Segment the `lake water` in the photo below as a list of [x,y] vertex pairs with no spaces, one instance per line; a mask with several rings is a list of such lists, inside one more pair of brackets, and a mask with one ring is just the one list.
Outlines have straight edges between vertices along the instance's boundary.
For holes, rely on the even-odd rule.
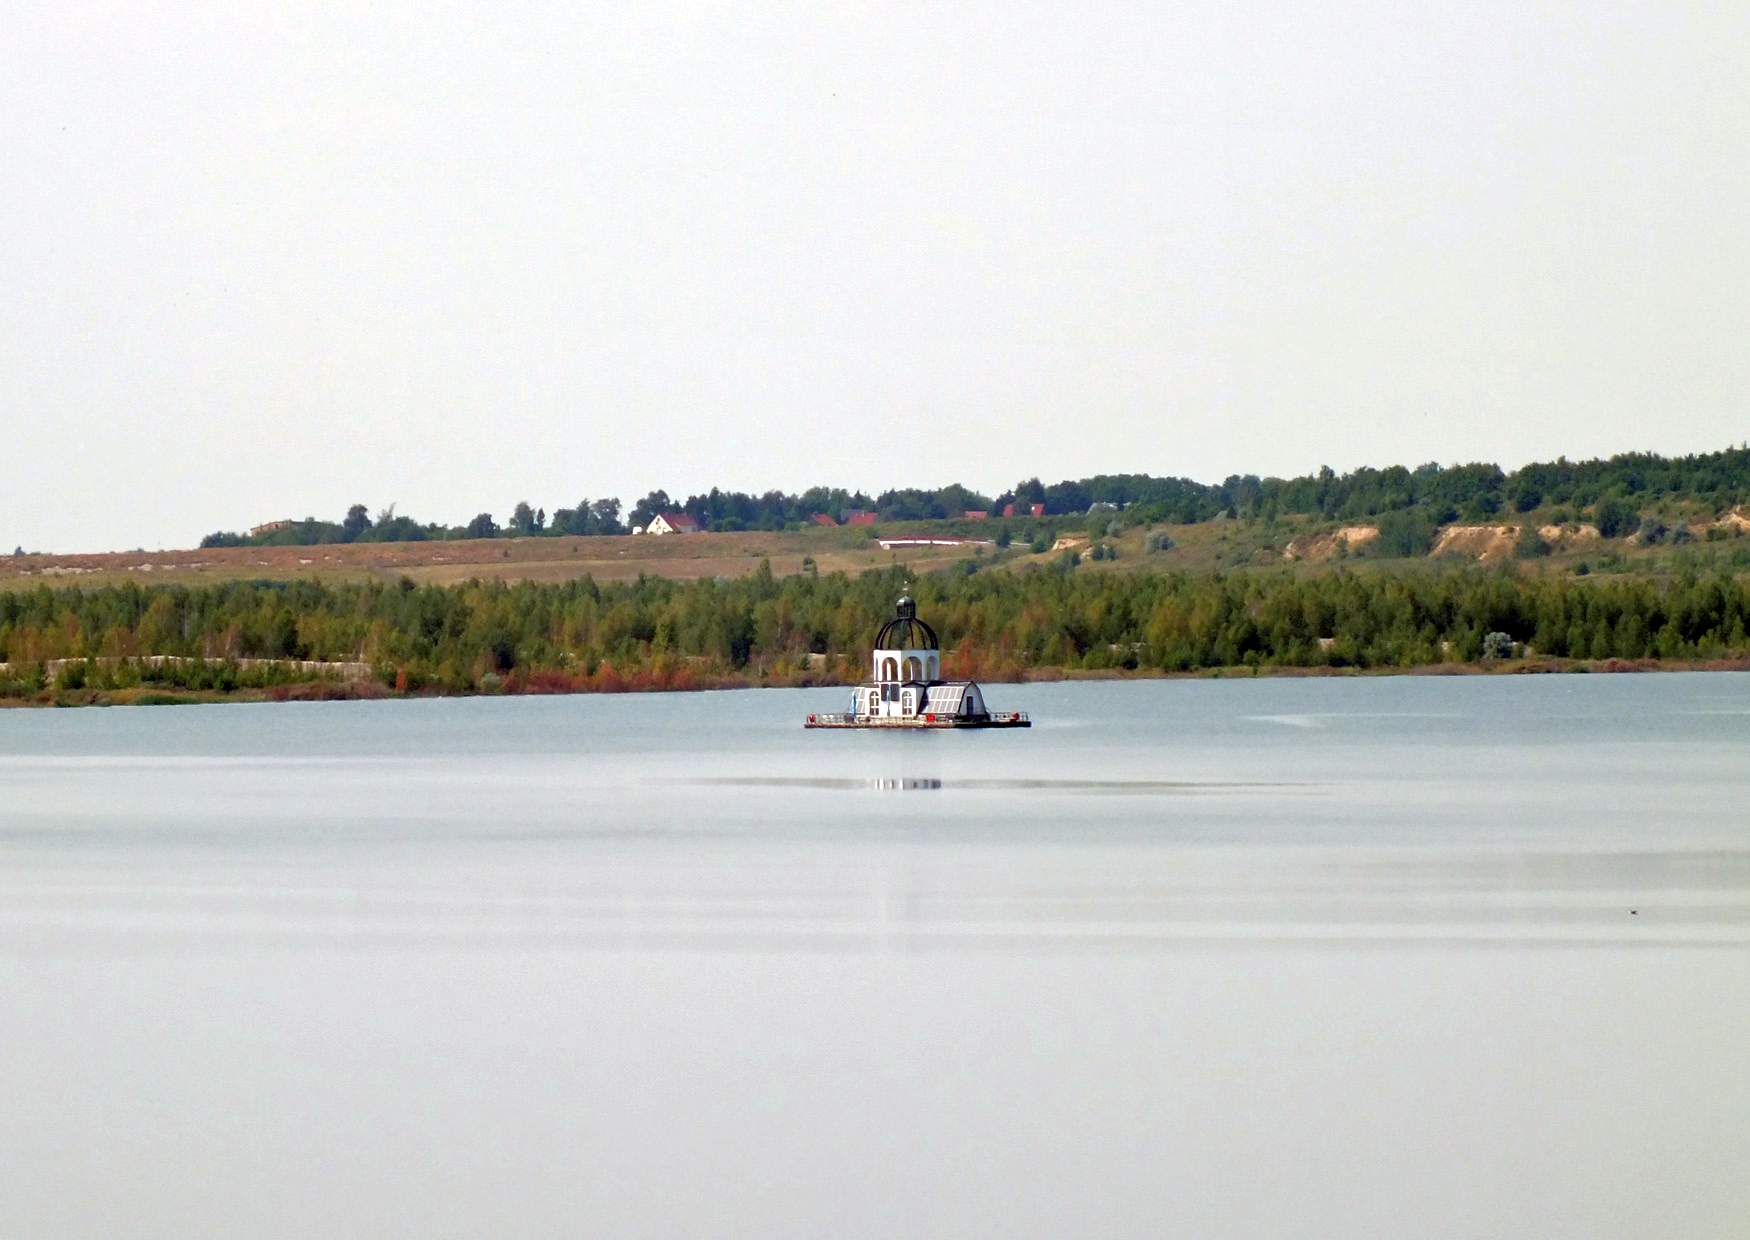
[[1443,679],[1249,680],[991,687],[993,706],[1033,712],[1032,731],[887,735],[801,731],[806,712],[843,708],[841,690],[0,713],[0,1236],[1746,1237],[1750,1222],[1750,676],[1711,675]]

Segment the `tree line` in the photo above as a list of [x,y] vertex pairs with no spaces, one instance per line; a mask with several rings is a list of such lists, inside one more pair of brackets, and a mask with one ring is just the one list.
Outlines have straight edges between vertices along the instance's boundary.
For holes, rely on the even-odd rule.
[[893,489],[876,494],[819,486],[794,494],[775,489],[758,495],[716,489],[681,500],[655,489],[624,513],[619,498],[584,500],[550,511],[519,500],[502,525],[488,512],[460,524],[422,523],[388,508],[372,517],[364,504],[355,504],[339,522],[307,518],[251,535],[221,531],[204,537],[202,547],[618,534],[645,527],[657,514],[683,511],[711,531],[776,530],[805,526],[823,514],[841,524],[854,513],[871,513],[879,521],[954,520],[976,511],[999,516],[1011,503],[1024,515],[1038,504],[1047,516],[1076,515],[1109,508],[1134,522],[1198,523],[1223,516],[1258,521],[1293,515],[1346,520],[1375,519],[1395,513],[1412,515],[1415,525],[1439,526],[1455,520],[1481,521],[1541,509],[1596,510],[1602,519],[1628,533],[1646,508],[1668,500],[1692,501],[1719,510],[1750,499],[1750,448],[1678,457],[1635,452],[1601,460],[1540,462],[1512,472],[1484,463],[1358,469],[1341,475],[1328,468],[1289,480],[1236,474],[1217,484],[1143,474],[1105,474],[1047,485],[1034,477],[993,496],[954,483],[937,489]]
[[1750,652],[1750,586],[1727,573],[1656,579],[1538,576],[1475,568],[1425,569],[1396,574],[1338,571],[1308,578],[1283,571],[1223,575],[979,571],[963,570],[911,580],[902,569],[775,579],[768,566],[737,580],[531,583],[474,582],[456,586],[253,582],[201,587],[127,585],[0,593],[0,660],[11,664],[0,696],[19,696],[39,684],[43,660],[157,655],[366,661],[386,686],[410,691],[575,690],[741,683],[787,684],[855,681],[863,676],[869,643],[900,592],[910,589],[945,641],[945,674],[1009,679],[1040,671],[1119,668],[1177,672],[1226,667],[1402,668],[1482,658],[1492,633],[1554,658],[1715,659]]

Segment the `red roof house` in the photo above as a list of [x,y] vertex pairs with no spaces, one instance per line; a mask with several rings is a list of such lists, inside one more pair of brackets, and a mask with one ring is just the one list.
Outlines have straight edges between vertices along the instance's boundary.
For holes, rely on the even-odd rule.
[[830,514],[822,513],[814,513],[810,519],[813,525],[837,528],[838,523]]
[[846,513],[846,524],[853,526],[871,526],[876,524],[877,517],[875,513],[861,510],[854,510]]
[[660,514],[653,518],[647,531],[652,534],[685,533],[699,533],[700,526],[694,517],[687,513],[678,511]]

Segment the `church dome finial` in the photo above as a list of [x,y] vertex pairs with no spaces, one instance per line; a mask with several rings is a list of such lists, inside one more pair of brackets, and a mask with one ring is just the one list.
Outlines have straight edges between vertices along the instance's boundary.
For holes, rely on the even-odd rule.
[[928,624],[916,618],[916,603],[908,594],[897,601],[895,618],[887,622],[880,630],[874,648],[887,650],[908,649],[938,650],[940,645],[937,634]]

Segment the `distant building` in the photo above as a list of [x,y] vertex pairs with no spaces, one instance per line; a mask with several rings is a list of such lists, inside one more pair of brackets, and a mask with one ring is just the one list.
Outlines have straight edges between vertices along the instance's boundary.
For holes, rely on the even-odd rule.
[[699,523],[690,514],[683,512],[672,512],[656,515],[651,521],[646,532],[653,535],[696,533],[700,531]]
[[964,519],[968,520],[981,521],[988,519],[989,515],[988,510],[964,510],[962,515]]
[[877,518],[875,513],[862,510],[853,510],[846,513],[846,524],[852,526],[871,526],[876,524]]
[[884,549],[893,549],[915,547],[953,547],[972,546],[979,547],[996,545],[992,540],[955,537],[936,537],[919,536],[915,537],[887,538],[877,540],[878,545]]
[[811,516],[810,520],[815,525],[836,528],[838,523],[830,514],[822,513],[816,513]]
[[1036,517],[1041,517],[1045,515],[1045,504],[1042,502],[1034,502],[1029,507],[1029,515]]
[[249,531],[251,538],[265,535],[289,528],[295,523],[291,519],[272,521],[253,527]]
[[1016,516],[1016,504],[1011,502],[1004,505],[1001,511],[1001,515],[1005,518],[1010,518]]

